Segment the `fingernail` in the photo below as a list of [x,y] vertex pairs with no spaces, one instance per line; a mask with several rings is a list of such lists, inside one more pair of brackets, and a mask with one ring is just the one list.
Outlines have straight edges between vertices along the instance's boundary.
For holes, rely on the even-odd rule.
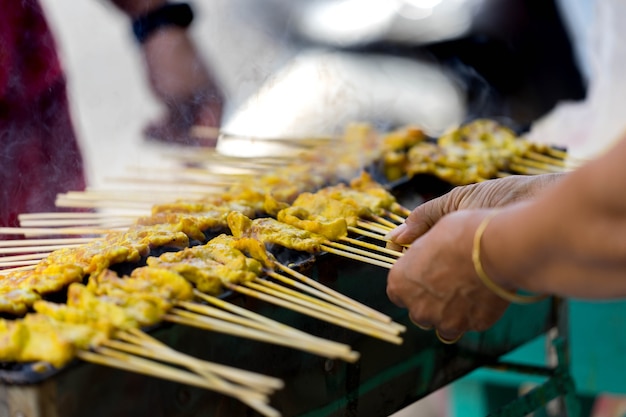
[[384,237],[384,239],[388,240],[393,241],[401,234],[403,233],[406,228],[407,227],[405,223],[404,223],[387,233]]

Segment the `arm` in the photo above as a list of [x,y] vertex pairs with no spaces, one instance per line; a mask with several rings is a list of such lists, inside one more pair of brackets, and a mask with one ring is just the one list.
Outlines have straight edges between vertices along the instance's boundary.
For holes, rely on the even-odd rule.
[[[483,266],[488,275],[501,286],[510,290],[523,289],[539,293],[589,298],[608,298],[626,295],[626,196],[622,191],[626,182],[626,140],[620,143],[609,153],[575,172],[562,177],[529,200],[503,207],[498,215],[492,219],[483,236],[481,248]],[[443,337],[449,340],[468,330],[484,330],[494,324],[504,312],[508,303],[489,291],[477,277],[471,258],[474,234],[478,226],[491,210],[461,210],[442,216],[435,214],[432,227],[422,226],[423,234],[412,232],[418,237],[390,272],[387,291],[391,300],[398,305],[407,307],[412,320],[422,325],[434,325]],[[398,234],[397,243],[407,243],[398,240],[411,238],[408,230],[415,230],[412,224]],[[427,225],[420,214],[412,214],[418,224]]]
[[[214,127],[220,127],[224,98],[221,88],[202,59],[185,28],[173,26],[166,26],[158,29],[150,34],[140,45],[148,79],[152,90],[158,99],[165,105],[166,113],[163,120],[148,127],[146,133],[150,138],[167,141],[174,141],[185,144],[193,144],[194,140],[190,135],[190,128],[195,125]],[[166,0],[110,0],[132,20],[151,12],[166,4]]]

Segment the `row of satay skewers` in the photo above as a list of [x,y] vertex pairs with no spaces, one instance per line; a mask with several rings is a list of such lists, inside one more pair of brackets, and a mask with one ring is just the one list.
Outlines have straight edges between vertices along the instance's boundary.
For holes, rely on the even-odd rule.
[[[352,128],[342,150],[341,143],[304,153],[297,162],[284,166],[284,160],[267,158],[242,163],[237,158],[208,154],[180,155],[185,165],[169,179],[128,178],[122,179],[139,187],[131,192],[91,190],[58,196],[59,207],[102,210],[98,212],[41,213],[21,216],[23,228],[1,229],[0,233],[25,235],[28,239],[0,242],[0,278],[0,312],[25,315],[22,319],[1,321],[10,337],[0,347],[0,358],[11,361],[45,361],[60,367],[73,357],[205,387],[234,396],[265,415],[279,415],[268,404],[267,395],[281,386],[278,380],[246,372],[232,379],[238,370],[228,368],[228,376],[207,369],[207,363],[172,350],[139,330],[148,325],[168,321],[295,348],[326,357],[355,362],[360,355],[345,345],[317,337],[263,317],[216,296],[225,290],[256,298],[398,345],[405,327],[381,314],[277,261],[267,247],[274,245],[312,254],[327,252],[390,269],[401,253],[384,248],[384,235],[403,221],[408,214],[383,187],[364,174],[345,185],[325,186],[353,176],[360,167],[381,159],[391,180],[398,171],[397,155],[404,153],[403,174],[432,173],[452,183],[466,183],[502,175],[506,152],[493,149],[498,146],[520,147],[501,126],[479,120],[439,139],[458,150],[424,158],[424,145],[433,150],[420,131],[409,127],[384,136],[384,146],[372,151],[372,130],[361,125]],[[121,263],[137,263],[145,260],[146,266],[135,268],[129,276],[120,277],[109,268]],[[67,304],[54,304],[45,300],[47,294],[67,289]],[[19,338],[30,332],[38,336],[28,339],[48,348],[43,351]],[[265,383],[246,384],[248,377]],[[487,167],[500,157],[496,170]],[[152,185],[160,191],[143,192]],[[163,365],[164,361],[189,370]],[[64,323],[55,328],[49,321]]]
[[[0,346],[0,356],[6,361],[44,361],[60,367],[73,357],[206,387],[238,398],[265,415],[278,415],[267,403],[267,395],[280,384],[269,378],[269,386],[242,386],[240,381],[224,380],[223,376],[208,372],[187,356],[184,363],[192,372],[183,375],[181,370],[153,361],[155,356],[180,365],[180,354],[170,349],[168,356],[155,355],[154,351],[168,349],[141,332],[140,328],[164,321],[168,321],[286,346],[323,356],[353,362],[360,357],[349,346],[317,337],[268,319],[216,297],[225,289],[269,302],[391,343],[400,344],[404,326],[393,322],[390,318],[331,289],[274,259],[266,245],[276,245],[307,253],[331,252],[389,268],[400,254],[350,237],[347,233],[381,236],[401,221],[406,213],[384,189],[365,176],[351,187],[344,185],[324,188],[318,193],[299,193],[298,188],[318,186],[321,180],[307,173],[294,183],[295,172],[291,171],[288,179],[273,172],[262,177],[262,186],[237,183],[218,196],[153,205],[151,214],[135,219],[130,214],[102,217],[97,213],[65,213],[59,218],[51,213],[37,216],[38,227],[4,228],[0,233],[15,233],[37,238],[3,242],[5,256],[1,259],[0,312],[26,315],[19,319],[1,321],[8,336]],[[146,266],[135,268],[129,276],[120,277],[109,268],[118,264],[138,262],[146,258]],[[45,300],[46,294],[67,289],[67,302],[59,305]],[[230,231],[206,241],[211,231]],[[93,235],[88,242],[72,235]],[[160,256],[148,256],[158,249],[166,249]],[[262,390],[251,396],[245,394],[258,388]],[[260,213],[281,218],[258,217]],[[50,235],[54,238],[44,239],[36,235]]]

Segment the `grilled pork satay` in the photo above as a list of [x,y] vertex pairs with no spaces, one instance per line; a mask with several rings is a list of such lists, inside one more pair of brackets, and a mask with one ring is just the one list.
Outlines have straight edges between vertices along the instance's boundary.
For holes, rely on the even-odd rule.
[[240,251],[234,248],[226,235],[221,235],[209,241],[206,245],[197,246],[177,252],[164,253],[158,257],[151,257],[147,259],[147,265],[162,268],[175,272],[191,282],[201,291],[210,294],[219,294],[223,288],[222,282],[239,283],[249,281],[259,276],[262,272],[262,267],[259,262],[246,256]]
[[321,251],[321,247],[326,241],[325,237],[278,221],[272,218],[262,218],[251,220],[241,213],[235,212],[231,212],[228,217],[228,224],[234,237],[238,238],[245,237],[254,238],[268,244],[276,244],[291,249],[312,253],[316,253]]
[[45,361],[59,368],[74,358],[77,348],[85,349],[106,339],[109,335],[90,324],[77,324],[60,321],[43,314],[29,314],[22,319],[10,320],[0,319],[0,356],[4,361],[21,362]]

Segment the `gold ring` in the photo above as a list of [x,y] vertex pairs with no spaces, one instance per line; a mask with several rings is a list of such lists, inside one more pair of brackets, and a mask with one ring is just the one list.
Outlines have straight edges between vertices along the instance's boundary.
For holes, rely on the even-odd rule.
[[443,338],[440,334],[438,329],[436,329],[435,333],[440,342],[450,345],[456,343],[463,337],[464,333],[460,333],[456,338],[450,340],[446,339]]
[[422,325],[419,324],[414,321],[409,317],[410,320],[412,324],[421,329],[421,330],[428,331],[432,330],[435,327],[431,325],[430,326],[426,326]]

